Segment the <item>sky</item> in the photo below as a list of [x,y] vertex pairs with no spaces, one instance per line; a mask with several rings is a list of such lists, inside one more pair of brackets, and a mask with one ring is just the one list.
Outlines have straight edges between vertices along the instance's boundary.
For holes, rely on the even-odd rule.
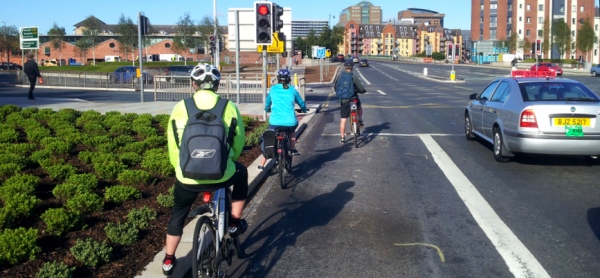
[[[4,24],[18,28],[38,26],[40,34],[47,34],[55,22],[60,27],[64,27],[67,34],[73,34],[74,25],[92,15],[108,24],[117,24],[122,14],[136,23],[139,11],[146,15],[153,25],[175,25],[187,12],[197,23],[205,16],[213,17],[214,11],[213,5],[216,1],[218,22],[227,23],[227,11],[231,8],[252,8],[254,1],[248,0],[120,0],[102,0],[98,1],[84,0],[58,0],[54,1],[42,0],[0,0],[0,24]],[[419,1],[399,0],[371,0],[372,5],[381,6],[383,21],[397,18],[397,12],[411,8],[418,8],[431,10],[445,14],[444,28],[470,30],[470,0],[423,0]],[[339,14],[343,9],[361,2],[360,0],[277,0],[272,2],[284,7],[290,7],[292,11],[292,20],[328,20],[331,15],[331,23],[337,23]]]

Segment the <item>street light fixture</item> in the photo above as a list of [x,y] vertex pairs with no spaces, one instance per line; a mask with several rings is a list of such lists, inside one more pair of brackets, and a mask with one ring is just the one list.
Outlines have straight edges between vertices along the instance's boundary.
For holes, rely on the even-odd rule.
[[328,27],[331,28],[331,23],[330,23],[332,16],[335,20],[335,16],[330,14],[329,13]]

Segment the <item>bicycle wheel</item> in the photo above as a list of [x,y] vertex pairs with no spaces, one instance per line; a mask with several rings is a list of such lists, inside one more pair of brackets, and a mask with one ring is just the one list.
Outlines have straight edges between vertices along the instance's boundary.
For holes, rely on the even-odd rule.
[[215,242],[216,236],[214,226],[210,218],[206,216],[201,216],[197,222],[194,231],[194,239],[192,251],[193,256],[192,257],[192,274],[194,278],[203,278],[214,277],[215,272],[214,269],[214,264],[217,258],[217,253],[215,249]]
[[292,160],[293,156],[292,156],[290,143],[288,138],[288,140],[286,140],[286,149],[287,149],[285,153],[286,161],[285,165],[286,173],[286,174],[291,175],[292,165]]
[[352,129],[354,137],[354,140],[355,148],[358,148],[358,126],[357,122],[353,120],[352,125]]

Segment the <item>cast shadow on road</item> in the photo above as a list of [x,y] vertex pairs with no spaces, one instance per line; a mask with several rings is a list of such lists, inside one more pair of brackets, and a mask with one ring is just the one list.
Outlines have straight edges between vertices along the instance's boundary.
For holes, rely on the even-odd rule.
[[250,246],[259,246],[253,251],[246,253],[242,252],[243,264],[237,269],[230,269],[229,273],[233,277],[266,277],[279,262],[289,246],[296,246],[296,239],[311,228],[326,226],[343,209],[345,205],[353,199],[354,194],[348,191],[356,183],[348,181],[339,183],[335,189],[331,192],[319,195],[309,200],[281,204],[282,209],[274,213],[261,222],[255,224],[255,229],[246,236],[242,243],[241,250]]
[[[292,173],[295,177],[286,185],[286,189],[292,188],[306,180],[312,176],[318,171],[324,167],[328,162],[336,160],[340,158],[342,154],[346,152],[351,151],[353,147],[350,143],[346,143],[346,144],[336,147],[328,149],[319,150],[315,150],[312,156],[309,157],[301,162],[292,166]],[[331,137],[338,141],[340,139],[336,137]]]
[[587,220],[590,227],[592,231],[598,240],[600,241],[600,207],[595,207],[597,208],[592,208],[588,209],[587,214]]
[[362,135],[361,141],[359,143],[359,147],[363,146],[368,144],[380,134],[383,130],[387,130],[390,129],[390,124],[392,123],[387,122],[376,125],[368,125],[368,123],[365,123],[366,127],[361,131]]

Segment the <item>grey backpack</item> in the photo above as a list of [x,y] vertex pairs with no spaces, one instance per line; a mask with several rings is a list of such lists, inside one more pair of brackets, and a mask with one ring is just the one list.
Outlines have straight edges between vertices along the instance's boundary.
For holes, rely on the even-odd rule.
[[181,140],[179,157],[180,161],[180,166],[184,177],[197,180],[218,180],[222,178],[227,168],[230,150],[233,143],[237,121],[234,117],[227,131],[223,120],[223,115],[228,103],[227,99],[220,98],[214,107],[209,110],[201,110],[197,108],[193,98],[188,98],[184,100],[188,116],[188,120],[184,129]]

